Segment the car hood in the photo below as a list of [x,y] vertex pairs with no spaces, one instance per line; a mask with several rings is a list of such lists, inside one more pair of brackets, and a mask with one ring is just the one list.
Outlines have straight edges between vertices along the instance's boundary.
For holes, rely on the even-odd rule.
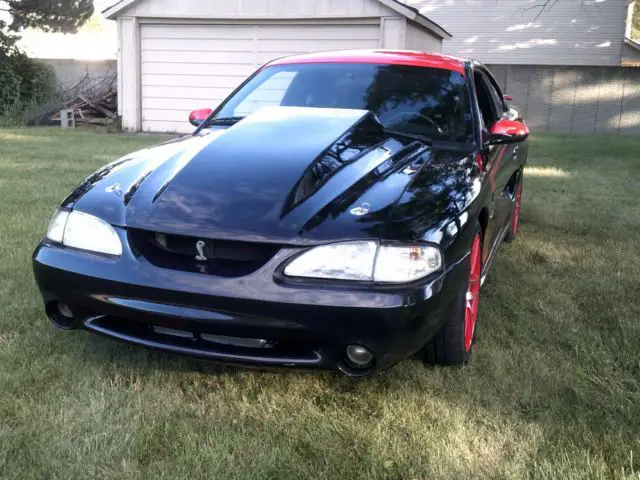
[[[209,131],[135,153],[105,167],[84,181],[65,201],[64,205],[98,216],[115,225],[128,228],[203,238],[294,244],[310,244],[349,239],[380,238],[394,206],[418,172],[439,154],[424,143],[388,135],[371,112],[357,110],[275,107],[264,109],[227,129]],[[440,157],[455,154],[439,152]]]

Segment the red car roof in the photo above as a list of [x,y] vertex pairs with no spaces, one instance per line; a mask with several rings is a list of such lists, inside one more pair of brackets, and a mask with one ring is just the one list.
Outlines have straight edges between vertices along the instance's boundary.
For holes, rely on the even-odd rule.
[[454,71],[464,75],[464,59],[440,54],[415,51],[393,50],[349,50],[345,51],[334,51],[291,56],[275,60],[267,66],[309,63],[364,63],[383,64],[402,65],[437,68]]

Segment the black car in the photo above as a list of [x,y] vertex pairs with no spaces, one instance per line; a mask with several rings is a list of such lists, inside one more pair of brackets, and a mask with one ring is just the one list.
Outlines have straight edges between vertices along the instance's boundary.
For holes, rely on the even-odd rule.
[[417,353],[428,363],[457,366],[468,361],[473,344],[480,289],[500,244],[517,234],[528,131],[519,113],[507,104],[490,72],[479,63],[440,55],[397,51],[362,51],[304,55],[276,60],[259,69],[214,110],[193,111],[190,121],[198,127],[192,135],[125,156],[88,177],[64,200],[34,254],[33,267],[49,319],[64,330],[80,328],[139,345],[208,360],[258,366],[335,369],[360,377]]

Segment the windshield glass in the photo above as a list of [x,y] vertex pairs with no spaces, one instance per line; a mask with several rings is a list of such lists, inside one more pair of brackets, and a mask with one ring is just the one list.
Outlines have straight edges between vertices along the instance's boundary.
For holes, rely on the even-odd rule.
[[215,118],[245,117],[266,106],[291,106],[325,108],[362,109],[374,112],[385,127],[398,132],[429,137],[434,140],[472,142],[472,128],[471,111],[465,78],[460,73],[443,69],[395,65],[332,63],[317,64],[298,64],[269,67],[263,69],[221,107]]

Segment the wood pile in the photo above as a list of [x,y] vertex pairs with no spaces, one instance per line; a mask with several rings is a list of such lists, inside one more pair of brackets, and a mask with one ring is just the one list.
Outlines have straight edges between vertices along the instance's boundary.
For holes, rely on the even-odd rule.
[[117,106],[117,83],[116,76],[110,76],[98,78],[85,77],[73,87],[62,93],[60,105],[50,118],[51,121],[59,125],[61,121],[60,110],[72,109],[76,125],[106,125],[118,121]]

